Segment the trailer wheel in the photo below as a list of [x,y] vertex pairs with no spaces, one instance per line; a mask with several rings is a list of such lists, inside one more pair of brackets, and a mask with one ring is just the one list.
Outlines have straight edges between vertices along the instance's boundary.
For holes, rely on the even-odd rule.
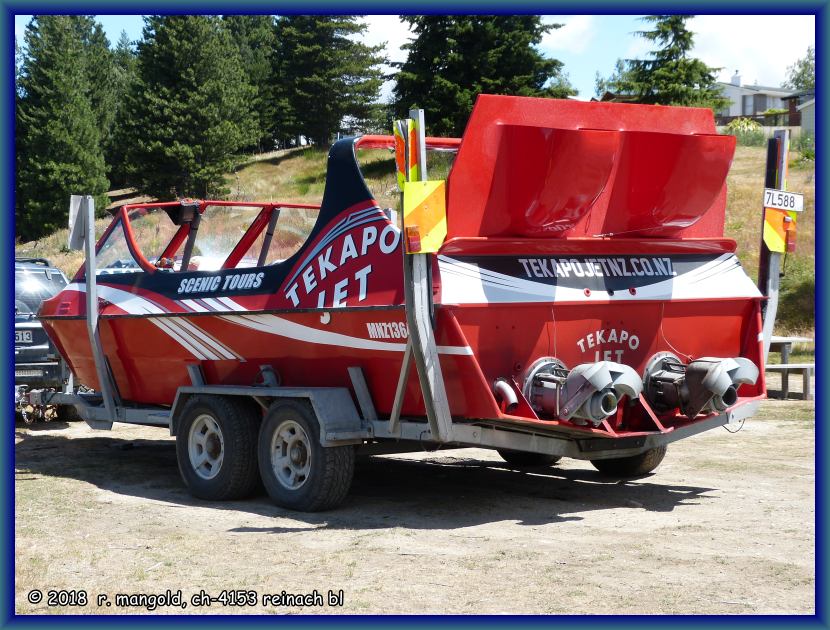
[[79,413],[74,405],[58,405],[56,416],[59,421],[64,422],[72,422],[81,420]]
[[206,395],[190,397],[182,410],[176,436],[176,447],[179,470],[192,495],[199,498],[219,501],[243,498],[252,494],[259,483],[256,456],[256,442],[259,418],[255,407],[248,400],[217,396]]
[[538,453],[534,453],[502,449],[497,450],[500,457],[509,465],[518,468],[524,468],[547,467],[556,464],[562,457]]
[[321,446],[319,423],[310,405],[304,401],[282,400],[274,403],[268,411],[260,429],[258,450],[260,474],[267,493],[277,505],[298,511],[313,512],[334,508],[342,502],[348,494],[354,471],[355,448],[351,445],[328,447]]
[[606,475],[616,477],[632,477],[644,475],[649,473],[656,469],[665,457],[667,450],[667,446],[663,445],[646,451],[638,455],[629,457],[609,459],[593,460],[590,462],[597,470]]

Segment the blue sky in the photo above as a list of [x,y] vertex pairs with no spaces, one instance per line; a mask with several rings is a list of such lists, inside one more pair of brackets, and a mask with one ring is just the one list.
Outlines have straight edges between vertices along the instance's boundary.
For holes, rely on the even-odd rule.
[[[777,15],[697,15],[688,23],[695,34],[694,55],[713,67],[722,67],[719,80],[728,81],[737,69],[744,84],[779,85],[785,80],[787,67],[805,55],[808,45],[815,45],[815,20],[813,16]],[[594,93],[595,72],[609,76],[618,58],[641,58],[647,55],[651,44],[632,33],[645,27],[637,15],[567,15],[563,16],[544,16],[544,22],[565,24],[546,36],[540,47],[544,54],[561,60],[572,84],[578,89],[580,98],[589,99]],[[403,61],[406,53],[399,48],[410,36],[406,26],[394,15],[370,15],[365,18],[369,28],[364,40],[371,44],[386,42],[388,58],[393,61]],[[139,15],[102,15],[97,17],[112,43],[117,41],[123,29],[132,40],[140,39],[143,22]],[[15,33],[20,40],[30,16],[17,15],[15,19]],[[386,83],[383,96],[389,95],[392,84]],[[768,33],[778,33],[778,37],[770,38]]]

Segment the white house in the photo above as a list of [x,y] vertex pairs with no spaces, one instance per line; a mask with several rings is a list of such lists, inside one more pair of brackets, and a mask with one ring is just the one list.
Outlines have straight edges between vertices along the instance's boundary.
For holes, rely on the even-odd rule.
[[731,101],[730,106],[717,113],[721,116],[751,116],[759,114],[770,109],[787,109],[787,105],[781,99],[794,93],[794,91],[785,88],[754,85],[741,85],[741,78],[737,71],[728,83],[718,83],[722,88],[723,95]]
[[808,133],[815,134],[815,98],[814,98],[798,106],[797,109],[801,114],[801,123],[802,133]]

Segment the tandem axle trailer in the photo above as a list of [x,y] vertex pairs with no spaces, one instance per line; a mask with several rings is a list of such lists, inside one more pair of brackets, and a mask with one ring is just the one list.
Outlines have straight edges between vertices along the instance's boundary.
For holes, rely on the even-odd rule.
[[[422,110],[396,124],[396,135],[342,140],[332,147],[321,214],[300,250],[269,262],[269,250],[282,213],[300,204],[180,201],[123,208],[95,250],[93,198],[73,197],[72,246],[85,249],[86,263],[71,286],[42,307],[43,324],[74,369],[96,391],[71,394],[40,390],[27,393],[33,405],[73,405],[92,429],[110,429],[115,422],[164,427],[175,437],[179,470],[192,495],[217,501],[245,497],[262,483],[276,504],[305,512],[335,508],[348,494],[357,450],[372,454],[468,447],[495,449],[511,467],[547,466],[564,457],[590,461],[602,473],[621,477],[645,475],[660,465],[669,443],[750,417],[764,396],[760,296],[734,257],[734,243],[720,237],[725,201],[724,180],[735,141],[708,133],[711,111],[482,96],[463,140],[425,138]],[[353,155],[357,148],[394,148],[402,191],[403,230],[371,198]],[[245,210],[259,212],[239,242],[217,264],[196,253],[201,219],[211,208]],[[131,222],[166,216],[175,224],[171,242],[152,259],[140,252]],[[447,184],[426,181],[426,149],[459,151]],[[97,259],[120,237],[130,257],[99,268]],[[693,186],[685,175],[696,158],[701,180]],[[651,180],[639,174],[644,159],[655,172]]]

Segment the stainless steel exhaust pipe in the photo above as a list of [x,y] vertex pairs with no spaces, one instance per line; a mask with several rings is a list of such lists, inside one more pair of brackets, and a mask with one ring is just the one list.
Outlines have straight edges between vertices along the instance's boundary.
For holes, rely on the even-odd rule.
[[615,413],[622,397],[627,396],[632,400],[638,398],[642,390],[642,379],[631,367],[610,361],[581,364],[569,371],[560,361],[551,356],[535,361],[525,375],[523,392],[533,408],[541,415],[571,421],[577,424],[592,424],[597,427],[609,416]]
[[508,412],[514,411],[518,404],[518,399],[515,392],[512,387],[505,378],[498,378],[493,384],[493,390],[497,398],[505,403],[505,411]]
[[742,357],[730,358],[702,357],[685,365],[675,356],[668,353],[659,353],[650,360],[644,375],[644,388],[650,404],[658,411],[668,411],[678,409],[690,419],[701,413],[722,412],[735,404],[738,399],[738,387],[743,383],[755,384],[760,371],[751,360]]

